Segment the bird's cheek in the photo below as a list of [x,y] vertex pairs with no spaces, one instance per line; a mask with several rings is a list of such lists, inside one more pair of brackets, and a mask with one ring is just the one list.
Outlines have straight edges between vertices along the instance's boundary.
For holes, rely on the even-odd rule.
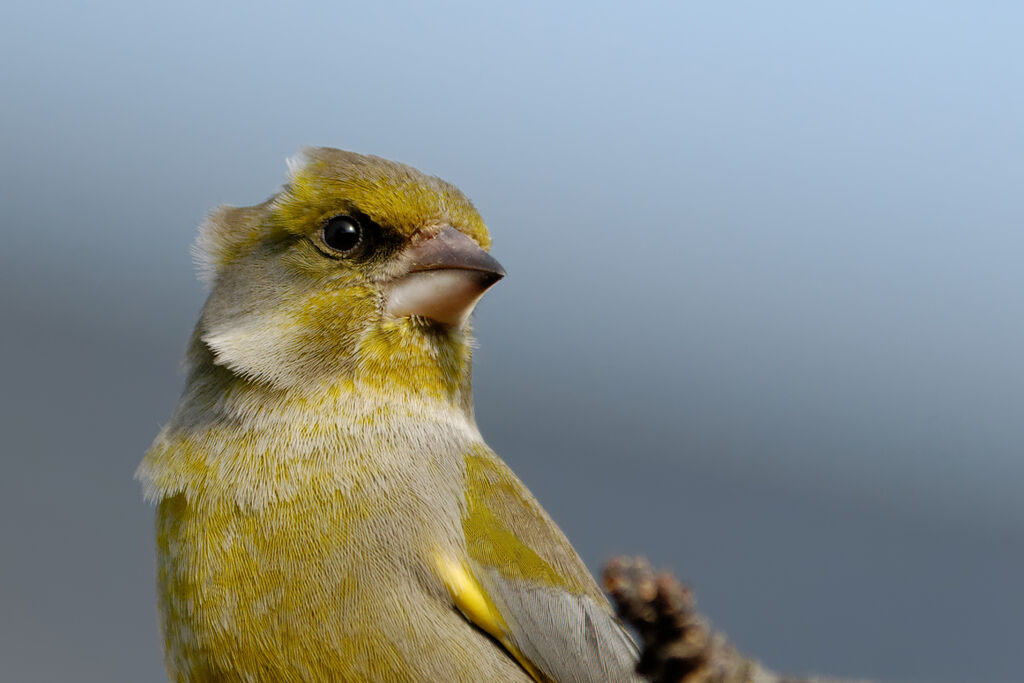
[[368,286],[348,286],[341,288],[327,288],[307,297],[297,318],[298,322],[314,329],[320,329],[326,332],[336,332],[342,329],[363,327],[374,317],[378,306],[378,295],[375,289]]

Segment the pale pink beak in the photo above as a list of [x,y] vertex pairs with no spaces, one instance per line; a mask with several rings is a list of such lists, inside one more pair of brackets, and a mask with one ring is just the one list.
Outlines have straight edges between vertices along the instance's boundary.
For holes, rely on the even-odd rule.
[[506,274],[498,262],[466,235],[449,226],[436,235],[413,245],[404,255],[409,264],[408,269],[394,280],[388,293],[386,312],[397,317],[419,316],[454,327],[462,326],[483,294]]

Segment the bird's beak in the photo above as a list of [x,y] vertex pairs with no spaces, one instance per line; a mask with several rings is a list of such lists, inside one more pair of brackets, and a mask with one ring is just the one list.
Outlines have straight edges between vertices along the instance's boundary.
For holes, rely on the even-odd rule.
[[408,265],[404,272],[393,280],[387,297],[386,312],[397,317],[420,316],[451,326],[460,326],[468,317],[478,301],[488,289],[506,274],[499,263],[466,235],[449,226],[436,235],[416,243],[403,253],[403,259]]

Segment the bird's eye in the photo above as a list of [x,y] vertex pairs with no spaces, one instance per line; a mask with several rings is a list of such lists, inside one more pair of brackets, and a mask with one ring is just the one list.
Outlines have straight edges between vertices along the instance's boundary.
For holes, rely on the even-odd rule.
[[325,245],[331,249],[344,254],[352,251],[359,246],[363,238],[363,228],[357,219],[348,215],[340,215],[329,219],[322,229],[322,238]]

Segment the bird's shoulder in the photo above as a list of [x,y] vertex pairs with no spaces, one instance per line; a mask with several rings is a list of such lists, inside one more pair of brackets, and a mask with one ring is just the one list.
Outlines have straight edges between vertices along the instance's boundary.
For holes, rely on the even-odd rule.
[[465,457],[465,505],[462,522],[469,558],[475,563],[496,571],[507,579],[532,581],[566,590],[574,594],[587,595],[603,602],[604,598],[584,564],[564,534],[532,494],[507,465],[489,448],[479,447],[471,450]]
[[450,566],[442,570],[457,605],[469,619],[496,638],[536,681],[632,681],[637,654],[635,645],[616,618],[608,602],[564,534],[509,467],[487,448],[479,448],[467,455],[465,463],[466,489],[463,528],[468,558],[465,568]]

